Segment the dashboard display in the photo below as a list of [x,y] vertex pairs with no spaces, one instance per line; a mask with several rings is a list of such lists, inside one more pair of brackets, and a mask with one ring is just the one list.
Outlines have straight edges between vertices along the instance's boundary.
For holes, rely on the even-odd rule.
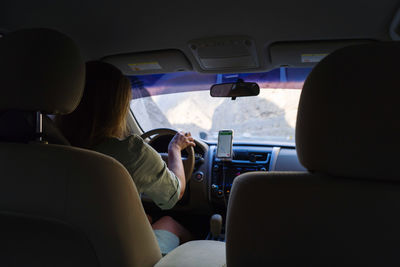
[[217,155],[218,158],[223,158],[227,159],[232,158],[232,147],[233,135],[233,131],[231,130],[220,130],[218,136]]

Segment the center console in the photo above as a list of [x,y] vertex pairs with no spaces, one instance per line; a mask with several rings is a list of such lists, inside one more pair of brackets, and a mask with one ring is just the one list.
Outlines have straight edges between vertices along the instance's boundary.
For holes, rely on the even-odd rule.
[[216,147],[211,147],[210,149],[212,153],[211,164],[211,176],[209,197],[213,205],[217,207],[225,207],[227,204],[234,179],[241,174],[252,171],[266,171],[270,170],[270,165],[273,147],[234,146],[233,147],[233,155],[232,160],[226,161],[216,158],[216,152],[215,154]]

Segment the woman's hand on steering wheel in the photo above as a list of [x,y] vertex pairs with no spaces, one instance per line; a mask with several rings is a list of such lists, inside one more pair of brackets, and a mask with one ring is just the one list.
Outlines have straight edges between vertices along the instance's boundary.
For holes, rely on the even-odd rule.
[[171,150],[176,149],[180,151],[190,146],[194,147],[195,145],[195,143],[193,137],[192,137],[190,132],[185,132],[187,133],[181,132],[177,132],[170,142],[168,148],[168,150]]
[[[141,136],[144,140],[149,139],[148,144],[149,142],[150,146],[153,141],[162,136],[173,136],[172,140],[178,138],[174,142],[178,141],[178,144],[183,137],[185,137],[186,148],[185,149],[187,153],[187,157],[182,160],[186,181],[189,182],[193,172],[195,164],[195,156],[194,152],[193,145],[188,145],[187,141],[194,143],[193,137],[191,137],[190,133],[185,134],[179,133],[174,130],[166,128],[157,128],[142,134]],[[164,161],[168,162],[168,157],[162,156]],[[180,150],[175,150],[180,153]],[[150,137],[154,137],[152,138],[150,140]],[[170,144],[173,141],[171,140]]]
[[177,176],[180,181],[181,187],[181,191],[179,197],[180,200],[183,196],[186,186],[186,181],[191,178],[186,176],[184,166],[182,163],[181,154],[181,150],[191,147],[192,149],[195,144],[193,139],[189,133],[178,132],[174,136],[170,142],[168,148],[168,168]]

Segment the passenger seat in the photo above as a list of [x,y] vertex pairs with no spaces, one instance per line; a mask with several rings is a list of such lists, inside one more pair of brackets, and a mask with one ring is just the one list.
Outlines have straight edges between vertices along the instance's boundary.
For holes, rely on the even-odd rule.
[[24,120],[9,120],[2,128],[10,127],[23,137],[23,141],[5,139],[0,141],[0,266],[7,266],[145,266],[152,266],[160,260],[161,254],[154,234],[145,214],[135,186],[127,170],[118,162],[110,157],[94,152],[73,147],[48,144],[41,139],[40,128],[42,114],[66,114],[72,112],[80,101],[84,87],[85,69],[83,60],[75,43],[68,37],[54,30],[42,29],[29,29],[9,33],[0,39],[0,110],[2,114],[9,112],[31,113],[35,122],[26,139],[26,125],[19,125]]
[[400,44],[396,42],[360,45],[343,48],[327,56],[312,70],[303,87],[298,111],[296,131],[296,147],[300,162],[308,169],[308,173],[293,172],[247,173],[235,178],[229,201],[227,217],[227,267],[247,266],[400,266],[400,177],[399,173],[400,147],[400,76],[399,72],[400,54]]

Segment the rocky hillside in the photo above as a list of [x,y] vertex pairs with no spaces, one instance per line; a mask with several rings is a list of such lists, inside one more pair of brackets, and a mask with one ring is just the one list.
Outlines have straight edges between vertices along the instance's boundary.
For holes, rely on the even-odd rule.
[[201,132],[205,133],[209,139],[215,139],[219,129],[233,129],[235,133],[235,138],[262,139],[266,140],[271,139],[277,139],[294,140],[294,130],[298,103],[301,90],[295,89],[262,89],[260,95],[256,97],[245,97],[234,100],[226,98],[211,98],[208,91],[190,92],[155,96],[136,99],[131,102],[131,107],[135,115],[143,129],[147,130],[160,127],[167,127],[185,131],[191,131],[194,136],[199,137]]

